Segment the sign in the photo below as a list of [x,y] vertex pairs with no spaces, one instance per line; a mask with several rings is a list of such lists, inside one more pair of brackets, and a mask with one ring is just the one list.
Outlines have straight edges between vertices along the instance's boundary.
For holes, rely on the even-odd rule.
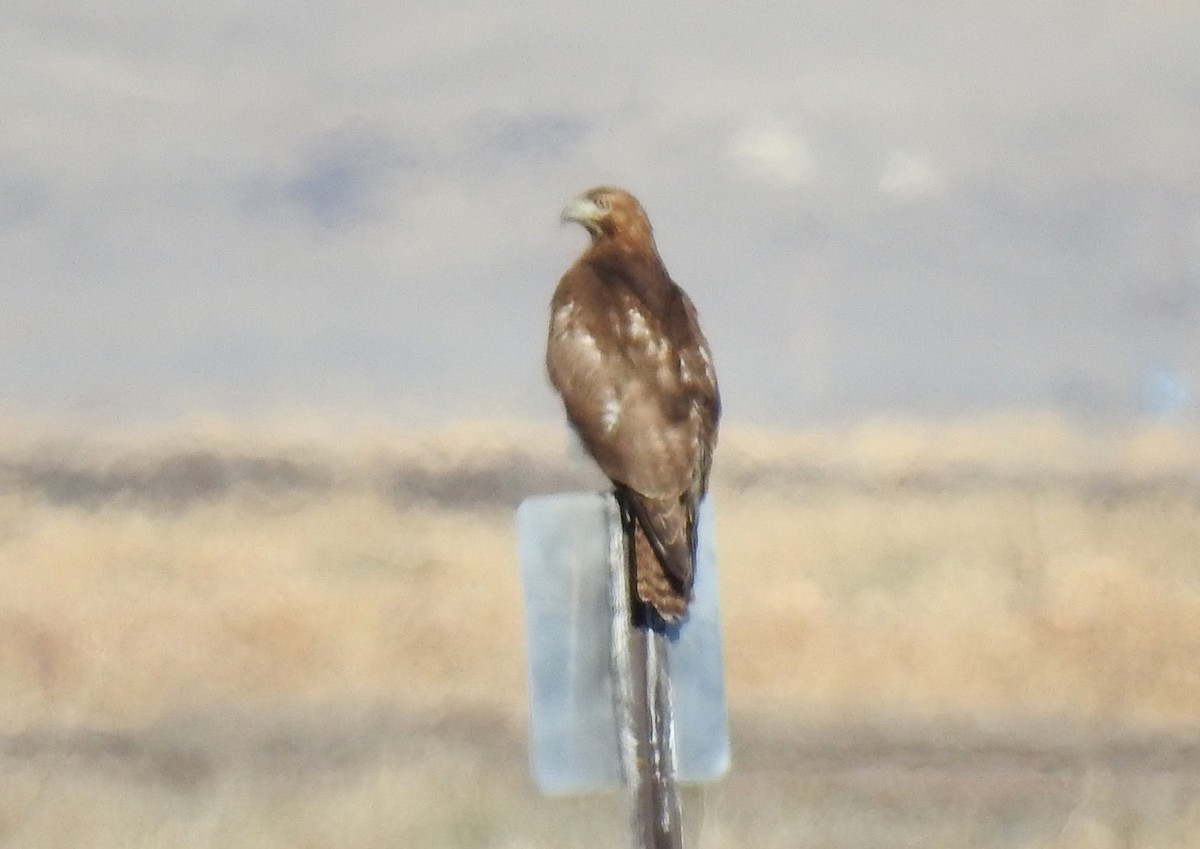
[[[621,539],[619,511],[610,493],[575,493],[528,498],[517,510],[518,546],[524,599],[530,706],[530,761],[535,784],[547,795],[621,789],[623,783],[614,701],[612,661],[612,615],[609,597],[610,565],[611,547]],[[701,503],[694,595],[687,620],[669,631],[667,650],[672,699],[677,779],[682,782],[713,782],[727,771],[730,759],[717,596],[716,566],[711,500]]]

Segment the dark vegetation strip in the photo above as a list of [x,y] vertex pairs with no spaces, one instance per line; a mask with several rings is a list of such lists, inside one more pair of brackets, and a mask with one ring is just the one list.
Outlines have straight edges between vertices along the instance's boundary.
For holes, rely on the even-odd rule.
[[[528,495],[603,487],[603,481],[583,464],[543,459],[521,451],[491,455],[466,463],[386,459],[367,469],[324,459],[186,450],[155,458],[124,457],[102,465],[60,457],[0,458],[0,493],[22,493],[56,505],[95,509],[110,505],[177,512],[243,494],[266,498],[318,498],[340,490],[370,490],[399,507],[427,505],[455,509],[513,508]],[[1200,476],[1194,472],[1138,477],[1109,472],[1008,471],[968,465],[888,475],[808,463],[763,464],[732,461],[715,467],[716,483],[737,492],[770,491],[800,499],[837,491],[950,497],[1000,489],[1040,492],[1067,492],[1108,506],[1155,497],[1200,502]]]

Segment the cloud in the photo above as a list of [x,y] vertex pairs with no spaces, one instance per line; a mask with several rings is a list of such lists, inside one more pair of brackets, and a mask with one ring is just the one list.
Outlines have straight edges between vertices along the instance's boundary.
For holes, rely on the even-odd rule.
[[299,209],[325,228],[349,227],[355,223],[385,215],[388,208],[395,205],[397,185],[402,174],[416,165],[415,156],[385,128],[353,122],[307,143],[306,147],[279,177],[263,177],[248,188],[247,204],[251,209],[260,211],[279,205]]
[[941,193],[943,187],[943,179],[937,170],[923,157],[909,152],[897,150],[889,153],[883,164],[879,181],[879,192],[899,202],[906,202]]
[[750,176],[766,182],[778,182],[793,186],[804,185],[813,179],[816,169],[816,161],[807,144],[800,135],[778,125],[749,126],[739,132],[734,139],[731,148],[731,154],[737,164]]
[[589,129],[588,122],[579,115],[559,112],[535,112],[507,115],[488,114],[478,119],[479,149],[481,154],[501,160],[509,160],[526,165],[530,163],[539,164],[566,156],[586,139]]

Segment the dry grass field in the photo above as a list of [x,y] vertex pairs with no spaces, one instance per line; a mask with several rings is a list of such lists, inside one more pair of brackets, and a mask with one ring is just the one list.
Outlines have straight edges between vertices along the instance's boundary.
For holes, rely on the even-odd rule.
[[[524,640],[512,510],[524,495],[601,485],[557,427],[506,422],[407,433],[365,423],[197,424],[88,432],[46,422],[8,421],[0,434],[0,847],[59,847],[279,847],[584,847],[624,844],[620,798],[542,799],[532,787],[526,764]],[[1085,434],[1051,418],[1015,417],[963,423],[882,422],[792,434],[726,429],[714,482],[734,766],[725,781],[689,792],[685,814],[692,847],[1200,847],[1200,435],[1158,427]]]

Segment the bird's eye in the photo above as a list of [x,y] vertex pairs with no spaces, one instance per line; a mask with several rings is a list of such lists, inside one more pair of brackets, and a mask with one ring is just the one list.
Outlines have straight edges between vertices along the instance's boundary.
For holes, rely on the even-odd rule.
[[610,209],[610,198],[606,195],[600,195],[595,198],[595,203],[598,208],[606,211]]

